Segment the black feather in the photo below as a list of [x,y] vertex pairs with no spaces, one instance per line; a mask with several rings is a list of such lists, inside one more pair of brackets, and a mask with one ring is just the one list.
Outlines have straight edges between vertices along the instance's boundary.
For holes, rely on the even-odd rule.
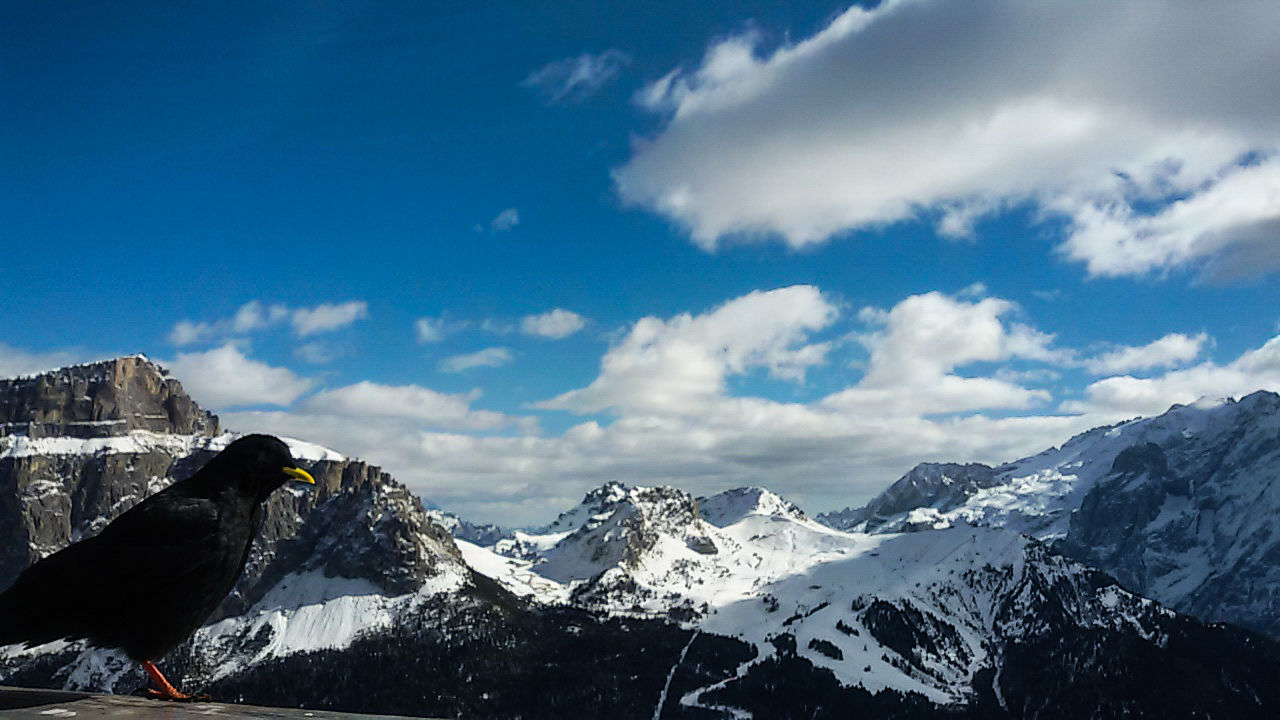
[[137,661],[157,659],[188,637],[219,605],[240,576],[257,529],[261,502],[288,479],[282,469],[295,465],[286,445],[275,437],[252,434],[236,440],[193,475],[148,498],[115,519],[97,535],[68,546],[27,568],[0,597],[0,645],[22,642],[30,646],[58,639],[86,639],[94,646],[120,648]]

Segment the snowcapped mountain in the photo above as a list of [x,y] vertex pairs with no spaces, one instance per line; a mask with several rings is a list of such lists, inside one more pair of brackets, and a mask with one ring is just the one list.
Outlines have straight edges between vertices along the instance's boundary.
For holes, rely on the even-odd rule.
[[663,615],[707,633],[740,639],[754,648],[755,660],[740,667],[735,678],[688,693],[681,701],[691,706],[780,657],[796,657],[831,673],[839,683],[868,691],[918,695],[941,705],[973,704],[982,693],[1017,693],[1019,667],[1006,674],[1007,655],[1027,645],[1075,633],[1114,642],[1121,636],[1156,653],[1179,616],[1149,600],[1124,591],[1108,576],[1050,552],[1042,542],[1006,529],[958,525],[928,532],[897,534],[846,533],[812,521],[790,503],[761,488],[738,489],[699,500],[672,488],[637,488],[611,483],[588,494],[580,504],[537,533],[519,533],[489,550],[460,542],[468,562],[520,594],[615,614]]
[[[342,647],[367,628],[385,625],[396,609],[420,598],[470,585],[472,574],[447,532],[427,519],[419,499],[378,468],[307,442],[286,439],[295,459],[316,477],[315,488],[286,487],[266,502],[262,527],[241,579],[210,625],[200,630],[181,664],[212,669],[204,679],[215,679],[269,658],[322,647]],[[63,369],[30,378],[0,382],[0,531],[8,541],[0,545],[0,587],[7,587],[27,565],[77,539],[92,534],[146,496],[191,473],[236,437],[221,431],[216,417],[198,408],[177,383],[144,357],[135,356]],[[56,656],[58,667],[52,670],[68,686],[129,691],[141,683],[138,669],[120,655],[56,643],[29,650],[0,650],[0,678],[38,657]]]
[[884,532],[947,527],[958,522],[1013,529],[1053,542],[1067,555],[1114,575],[1126,588],[1206,620],[1233,622],[1280,639],[1280,503],[1280,395],[1260,391],[1239,400],[1207,401],[1173,408],[1163,415],[1091,430],[1039,455],[997,467],[926,464],[917,467],[863,508],[821,517],[836,528]]
[[[289,440],[293,454],[318,480],[315,488],[275,492],[245,574],[211,622],[165,660],[166,671],[221,698],[368,712],[477,717],[745,718],[878,717],[919,718],[1274,717],[1280,705],[1280,646],[1270,640],[1193,620],[1119,587],[1109,576],[1050,550],[1079,538],[1098,538],[1071,553],[1129,560],[1154,532],[1194,546],[1186,517],[1224,537],[1228,522],[1268,538],[1234,483],[1273,456],[1271,411],[1261,403],[1228,432],[1214,407],[1195,407],[1163,425],[1132,423],[1087,433],[1055,451],[1005,467],[924,465],[867,509],[845,514],[857,532],[829,528],[765,488],[743,488],[697,499],[675,488],[604,485],[545,528],[517,532],[473,524],[424,505],[378,468],[305,442]],[[154,364],[137,355],[0,383],[0,537],[0,587],[38,557],[97,530],[143,497],[194,470],[232,438]],[[0,682],[130,691],[143,680],[135,667],[114,653],[55,643],[30,650],[0,648]],[[1192,441],[1226,449],[1214,460]],[[1215,526],[1199,508],[1217,501]],[[1120,529],[1105,519],[1116,512],[1128,520]],[[1180,473],[1188,466],[1203,470],[1193,482]]]

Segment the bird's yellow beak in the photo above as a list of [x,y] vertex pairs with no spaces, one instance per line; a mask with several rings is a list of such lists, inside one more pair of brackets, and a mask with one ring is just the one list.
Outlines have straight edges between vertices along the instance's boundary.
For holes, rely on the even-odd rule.
[[315,485],[315,480],[307,471],[294,467],[284,467],[282,472],[298,481]]

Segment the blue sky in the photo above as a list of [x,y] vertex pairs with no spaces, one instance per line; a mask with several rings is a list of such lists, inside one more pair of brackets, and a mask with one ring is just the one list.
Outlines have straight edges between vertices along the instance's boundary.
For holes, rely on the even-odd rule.
[[429,500],[480,521],[541,522],[600,482],[670,483],[698,492],[762,483],[816,512],[861,503],[920,460],[1003,461],[1040,450],[1089,427],[1195,400],[1280,388],[1280,283],[1280,103],[1271,87],[1280,66],[1275,5],[1163,7],[1144,3],[959,3],[931,0],[857,9],[838,3],[272,4],[268,6],[8,3],[0,8],[0,240],[0,375],[140,351],[162,362],[231,428],[294,434],[382,464]]

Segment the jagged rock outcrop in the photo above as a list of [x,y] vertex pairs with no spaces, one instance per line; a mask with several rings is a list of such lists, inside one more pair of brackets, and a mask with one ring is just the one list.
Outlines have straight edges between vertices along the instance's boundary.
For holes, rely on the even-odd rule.
[[1280,395],[1262,390],[1237,400],[1203,401],[1187,406],[1176,405],[1163,415],[1092,429],[1040,454],[994,468],[975,465],[921,465],[863,508],[821,517],[835,527],[881,532],[928,529],[960,523],[1014,529],[1054,543],[1060,551],[1115,576],[1126,588],[1206,621],[1229,622],[1280,638],[1280,504]]
[[1071,517],[1069,530],[1059,547],[1064,553],[1112,574],[1126,587],[1207,621],[1235,623],[1280,639],[1280,457],[1280,394],[1256,393],[1222,408],[1212,424],[1172,433],[1156,442],[1139,441],[1117,453],[1109,472],[1094,484]]
[[167,378],[159,367],[140,355],[65,368],[30,377],[0,380],[0,587],[6,587],[29,563],[97,530],[136,502],[168,484],[170,478],[181,475],[180,460],[213,441],[219,430],[218,418],[198,407],[175,379]]
[[183,390],[177,380],[166,377],[162,370],[144,356],[136,355],[99,362],[68,367],[32,376],[0,381],[0,436],[19,434],[32,438],[47,437],[91,438],[117,436],[136,430],[185,435],[196,434],[211,436],[219,433],[218,417],[201,409]]
[[914,510],[935,510],[955,507],[983,489],[997,485],[997,469],[978,463],[963,464],[951,463],[921,463],[915,467],[866,505],[860,508],[818,515],[820,521],[838,529],[872,532],[879,530],[889,531],[909,529],[911,525],[919,526],[931,518],[932,513],[919,513],[915,523],[907,516]]
[[[5,423],[0,442],[0,585],[6,588],[26,565],[78,539],[92,534],[145,497],[194,472],[232,438],[219,432],[218,418],[200,408],[175,379],[141,355],[56,370],[32,377],[0,381],[0,417]],[[221,610],[222,617],[244,611],[285,574],[318,570],[326,575],[368,580],[390,596],[411,592],[447,564],[452,571],[465,565],[447,532],[428,519],[420,500],[378,467],[298,442],[294,457],[317,478],[315,488],[289,487],[273,495],[265,505],[264,522],[242,578]]]

